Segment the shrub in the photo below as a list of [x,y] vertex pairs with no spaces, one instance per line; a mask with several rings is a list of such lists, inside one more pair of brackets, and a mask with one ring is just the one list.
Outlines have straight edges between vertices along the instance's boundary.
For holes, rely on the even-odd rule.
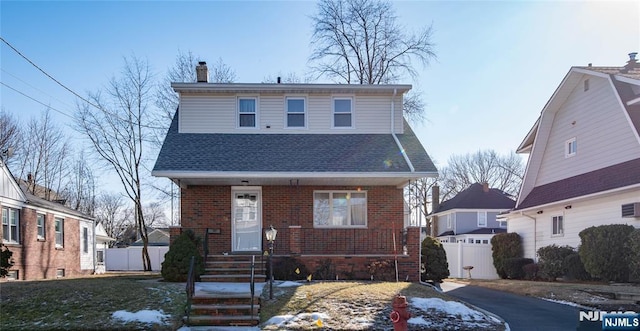
[[6,246],[1,243],[0,244],[0,278],[3,278],[7,276],[9,272],[9,270],[13,265],[12,253]]
[[430,280],[436,282],[441,282],[450,275],[448,265],[446,253],[441,243],[433,237],[427,236],[421,244],[422,268],[421,279],[424,281]]
[[[303,280],[307,278],[310,273],[304,264],[303,264],[296,259],[292,257],[281,257],[273,259],[273,271],[274,279],[283,280]],[[267,273],[268,275],[268,268]]]
[[313,279],[322,280],[334,280],[336,279],[336,275],[335,268],[331,260],[330,259],[326,259],[326,260],[320,262],[319,266],[317,268],[313,274]]
[[511,258],[519,258],[523,257],[523,251],[521,241],[521,237],[516,233],[501,233],[493,236],[491,240],[493,261],[496,271],[501,278],[507,278],[507,273],[505,269],[505,260]]
[[534,263],[530,263],[523,266],[524,275],[524,279],[529,280],[537,280],[538,278],[539,268],[538,264]]
[[580,258],[584,265],[585,269],[591,276],[608,281],[626,282],[629,277],[629,253],[626,249],[630,235],[635,229],[632,225],[613,224],[587,228],[580,232],[581,244],[579,250]]
[[565,257],[564,262],[565,272],[565,276],[570,279],[587,280],[591,279],[590,275],[585,271],[584,266],[582,262],[578,253],[575,252]]
[[564,261],[567,256],[576,252],[574,248],[570,246],[558,246],[554,244],[553,245],[542,247],[538,249],[537,253],[539,257],[539,267],[541,276],[549,280],[553,281],[565,274],[565,268]]
[[164,261],[162,264],[162,268],[161,272],[162,276],[166,281],[173,282],[184,282],[187,280],[191,257],[195,255],[195,261],[194,268],[196,279],[202,274],[204,273],[203,259],[199,251],[200,239],[195,236],[194,232],[190,230],[187,230],[175,239],[175,240],[170,246],[169,250],[165,255]]
[[525,276],[524,266],[530,264],[534,264],[533,259],[527,258],[507,258],[504,263],[505,271],[507,278],[512,279],[523,279]]
[[394,274],[394,262],[389,260],[378,260],[370,263],[367,267],[372,280],[386,281],[390,281],[395,280]]
[[629,256],[629,266],[630,271],[629,279],[640,283],[640,229],[635,229],[629,236],[627,244],[627,249]]

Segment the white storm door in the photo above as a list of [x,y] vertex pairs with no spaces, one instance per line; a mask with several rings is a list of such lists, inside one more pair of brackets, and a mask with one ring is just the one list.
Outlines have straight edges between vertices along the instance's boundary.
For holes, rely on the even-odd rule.
[[232,229],[232,251],[261,251],[262,230],[261,217],[261,197],[260,190],[232,190],[232,205],[233,218]]

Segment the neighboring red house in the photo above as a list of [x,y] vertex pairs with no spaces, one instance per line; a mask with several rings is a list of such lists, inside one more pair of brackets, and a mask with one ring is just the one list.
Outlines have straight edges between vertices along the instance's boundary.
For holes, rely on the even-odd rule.
[[274,256],[295,256],[312,271],[330,259],[339,278],[369,278],[368,264],[382,260],[393,260],[397,252],[401,279],[419,280],[419,228],[404,228],[404,187],[413,179],[437,176],[437,170],[403,116],[403,94],[410,89],[409,85],[286,84],[215,84],[207,82],[206,63],[198,65],[198,83],[173,83],[172,87],[180,96],[179,109],[168,132],[152,173],[155,177],[168,177],[181,188],[181,227],[172,229],[172,237],[184,229],[192,229],[207,241],[209,254],[260,254],[268,248],[263,232],[271,226],[278,230]]
[[17,182],[0,158],[0,201],[2,224],[0,231],[2,238],[2,243],[11,251],[14,264],[10,269],[8,279],[25,280],[47,279],[65,277],[73,277],[93,273],[95,267],[94,228],[94,222],[90,217],[56,202],[46,200],[31,194]]

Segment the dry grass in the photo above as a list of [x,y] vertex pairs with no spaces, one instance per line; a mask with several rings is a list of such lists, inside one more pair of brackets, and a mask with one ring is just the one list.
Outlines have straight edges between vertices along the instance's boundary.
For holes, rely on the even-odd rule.
[[[322,313],[328,315],[327,319],[323,320],[323,327],[329,329],[354,330],[388,330],[393,329],[393,325],[389,318],[392,308],[391,303],[396,294],[404,295],[409,299],[413,297],[424,298],[440,298],[444,300],[454,300],[428,287],[414,283],[368,282],[315,282],[303,286],[282,288],[274,287],[274,300],[268,300],[268,287],[264,290],[260,316],[263,323],[273,316],[286,315],[295,315],[303,313]],[[437,311],[425,312],[410,306],[409,310],[413,317],[421,316],[431,324],[429,326],[411,325],[411,330],[501,330],[502,326],[491,320],[482,323],[465,326],[460,319],[445,313]],[[321,329],[310,319],[305,323],[294,325],[287,325],[286,330],[302,330]],[[262,329],[269,330],[279,329],[274,325],[265,325]]]
[[[35,281],[6,282],[0,284],[0,330],[66,330],[89,329],[114,330],[138,330],[142,329],[163,330],[173,330],[180,325],[186,301],[183,284],[158,282],[158,275],[147,275],[142,274],[130,276],[115,276]],[[172,317],[163,325],[154,324],[126,323],[111,318],[112,313],[119,310],[135,312],[146,309],[151,310],[161,310]]]
[[604,310],[616,310],[623,308],[634,311],[640,311],[640,306],[632,301],[620,300],[614,300],[610,293],[629,293],[640,294],[640,284],[610,284],[594,282],[579,282],[575,283],[563,282],[553,282],[533,281],[501,279],[497,280],[478,280],[456,279],[448,279],[451,281],[505,291],[517,294],[561,301],[572,302],[584,306],[596,308]]

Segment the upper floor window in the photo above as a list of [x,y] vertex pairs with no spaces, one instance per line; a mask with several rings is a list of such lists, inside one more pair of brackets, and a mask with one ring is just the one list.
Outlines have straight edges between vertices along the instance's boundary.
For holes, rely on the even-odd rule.
[[287,127],[292,128],[306,127],[305,122],[306,107],[304,98],[300,98],[288,97],[286,99],[287,123]]
[[366,192],[350,191],[318,191],[314,193],[314,227],[362,227],[366,226],[367,212],[367,197]]
[[444,216],[446,219],[447,228],[449,229],[453,228],[453,216],[452,214],[448,214]]
[[563,235],[564,231],[563,229],[564,227],[564,223],[563,216],[553,216],[552,219],[552,235],[555,236],[559,236]]
[[13,243],[19,243],[19,211],[20,210],[6,207],[2,207],[3,241]]
[[334,98],[333,101],[333,127],[352,127],[352,109],[353,105],[352,98]]
[[64,220],[61,218],[55,218],[55,243],[56,247],[63,247],[64,245]]
[[486,227],[487,225],[487,213],[485,212],[478,212],[477,215],[477,226],[480,227]]
[[37,239],[40,240],[44,240],[45,238],[46,231],[45,222],[45,214],[37,214]]
[[238,126],[241,127],[255,128],[257,121],[257,102],[256,98],[252,98],[240,97],[238,100]]
[[565,156],[566,158],[571,157],[576,155],[577,151],[577,142],[575,137],[573,137],[565,142]]

